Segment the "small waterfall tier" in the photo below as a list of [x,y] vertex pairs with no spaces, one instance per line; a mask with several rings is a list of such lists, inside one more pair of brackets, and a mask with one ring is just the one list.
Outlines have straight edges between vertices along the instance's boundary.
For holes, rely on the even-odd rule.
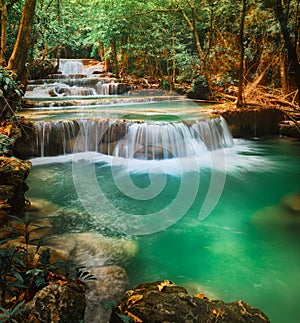
[[30,80],[25,94],[25,98],[41,98],[41,99],[57,97],[74,97],[97,96],[123,95],[133,88],[126,81],[117,79],[110,73],[103,73],[103,62],[99,62],[91,60],[69,59],[61,59],[59,65],[59,70],[62,74],[51,74],[45,79]]
[[146,122],[100,120],[84,120],[37,122],[34,123],[36,137],[35,142],[33,156],[53,156],[77,152],[94,151],[109,155],[126,158],[149,159],[159,159],[178,158],[194,156],[200,156],[205,152],[222,148],[229,147],[233,145],[232,137],[227,127],[225,120],[220,117],[199,121],[165,123],[167,122]]

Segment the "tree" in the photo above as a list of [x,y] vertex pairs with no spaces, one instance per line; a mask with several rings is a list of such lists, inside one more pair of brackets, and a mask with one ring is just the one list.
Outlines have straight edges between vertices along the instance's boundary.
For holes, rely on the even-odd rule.
[[0,64],[1,66],[5,66],[6,64],[6,59],[5,55],[6,49],[6,42],[7,30],[6,26],[7,22],[7,11],[6,0],[1,0],[1,34],[0,53]]
[[29,50],[33,47],[31,35],[33,25],[34,21],[34,17],[36,4],[36,0],[25,0],[25,1],[22,13],[22,17],[20,23],[17,37],[12,54],[9,60],[8,64],[8,68],[13,71],[17,75],[17,79],[23,84],[24,89],[26,88],[27,82],[28,73],[29,71],[26,64],[28,62],[28,58]]
[[238,84],[238,90],[237,103],[237,107],[239,107],[243,106],[243,93],[244,73],[244,50],[245,52],[244,45],[244,32],[245,20],[247,4],[246,5],[246,0],[242,0],[242,8],[241,15],[240,30],[239,37],[240,55],[239,71]]
[[291,65],[294,71],[294,77],[295,81],[298,91],[298,103],[300,106],[300,66],[297,53],[298,31],[300,25],[299,22],[300,21],[299,16],[299,0],[297,0],[297,11],[298,15],[296,23],[295,34],[295,40],[294,44],[291,38],[291,35],[288,24],[289,24],[290,8],[290,1],[283,3],[282,0],[273,0],[273,9],[276,17],[280,25],[281,30],[287,52],[288,52],[288,58]]

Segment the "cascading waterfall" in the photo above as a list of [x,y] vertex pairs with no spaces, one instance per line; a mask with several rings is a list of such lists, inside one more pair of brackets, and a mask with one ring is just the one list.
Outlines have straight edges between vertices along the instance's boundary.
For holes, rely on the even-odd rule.
[[[60,62],[59,68],[62,74],[56,74],[52,75],[53,78],[42,80],[31,80],[28,86],[25,96],[26,98],[39,97],[43,98],[50,97],[70,97],[99,96],[114,95],[119,94],[119,83],[115,82],[115,79],[111,78],[101,78],[99,73],[103,70],[97,65],[84,65],[81,60],[71,59],[61,59]],[[123,86],[121,90],[123,95],[128,89]],[[96,71],[96,74],[92,74]]]
[[96,151],[104,154],[126,158],[149,159],[165,159],[179,157],[200,156],[207,151],[233,146],[233,140],[226,123],[224,119],[221,117],[199,121],[195,121],[189,124],[181,122],[168,123],[162,122],[150,123],[142,122],[99,120],[79,120],[51,122],[35,122],[37,155],[42,156],[51,156],[76,152]]
[[63,75],[84,75],[87,73],[82,62],[78,60],[62,60],[61,59],[59,68]]

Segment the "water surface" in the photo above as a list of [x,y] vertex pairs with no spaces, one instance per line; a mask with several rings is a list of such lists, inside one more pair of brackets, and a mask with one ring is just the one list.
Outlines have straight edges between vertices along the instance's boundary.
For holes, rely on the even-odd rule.
[[[235,140],[234,147],[225,149],[219,163],[212,163],[213,155],[179,161],[175,159],[158,161],[133,160],[129,161],[93,153],[82,154],[75,158],[71,155],[58,157],[33,159],[34,165],[28,180],[29,187],[28,198],[32,200],[39,198],[53,202],[56,208],[54,212],[58,217],[54,223],[58,233],[75,232],[97,232],[116,237],[124,236],[123,230],[126,224],[122,217],[127,214],[139,215],[143,219],[168,208],[179,195],[180,188],[186,178],[190,181],[191,194],[196,193],[185,215],[176,217],[176,209],[164,229],[153,233],[140,235],[136,232],[130,237],[138,243],[138,251],[133,260],[126,264],[131,286],[146,281],[169,279],[195,293],[203,292],[228,302],[241,299],[262,310],[276,323],[295,323],[300,321],[298,306],[300,294],[300,234],[300,214],[292,210],[292,206],[299,204],[300,180],[299,160],[300,156],[300,142],[278,138],[266,140]],[[213,174],[226,175],[224,188],[212,212],[203,221],[199,220],[199,213],[206,198]],[[101,199],[95,189],[95,183],[101,188]],[[96,177],[90,180],[91,173]],[[80,191],[83,186],[86,192]]]

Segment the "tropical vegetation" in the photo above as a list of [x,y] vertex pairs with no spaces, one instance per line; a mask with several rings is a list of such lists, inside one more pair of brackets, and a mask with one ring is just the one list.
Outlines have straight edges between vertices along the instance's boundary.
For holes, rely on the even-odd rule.
[[238,105],[261,97],[274,99],[273,94],[281,95],[279,101],[286,100],[293,104],[299,103],[300,75],[299,54],[300,0],[240,0],[153,0],[149,1],[131,0],[87,0],[83,2],[78,0],[69,1],[65,0],[1,0],[1,63],[17,74],[21,83],[26,88],[26,78],[32,67],[42,64],[46,58],[94,58],[106,61],[106,67],[120,77],[136,76],[153,80],[172,90],[177,84],[190,85],[204,84],[208,89],[210,97],[216,98],[221,95],[238,97]]

